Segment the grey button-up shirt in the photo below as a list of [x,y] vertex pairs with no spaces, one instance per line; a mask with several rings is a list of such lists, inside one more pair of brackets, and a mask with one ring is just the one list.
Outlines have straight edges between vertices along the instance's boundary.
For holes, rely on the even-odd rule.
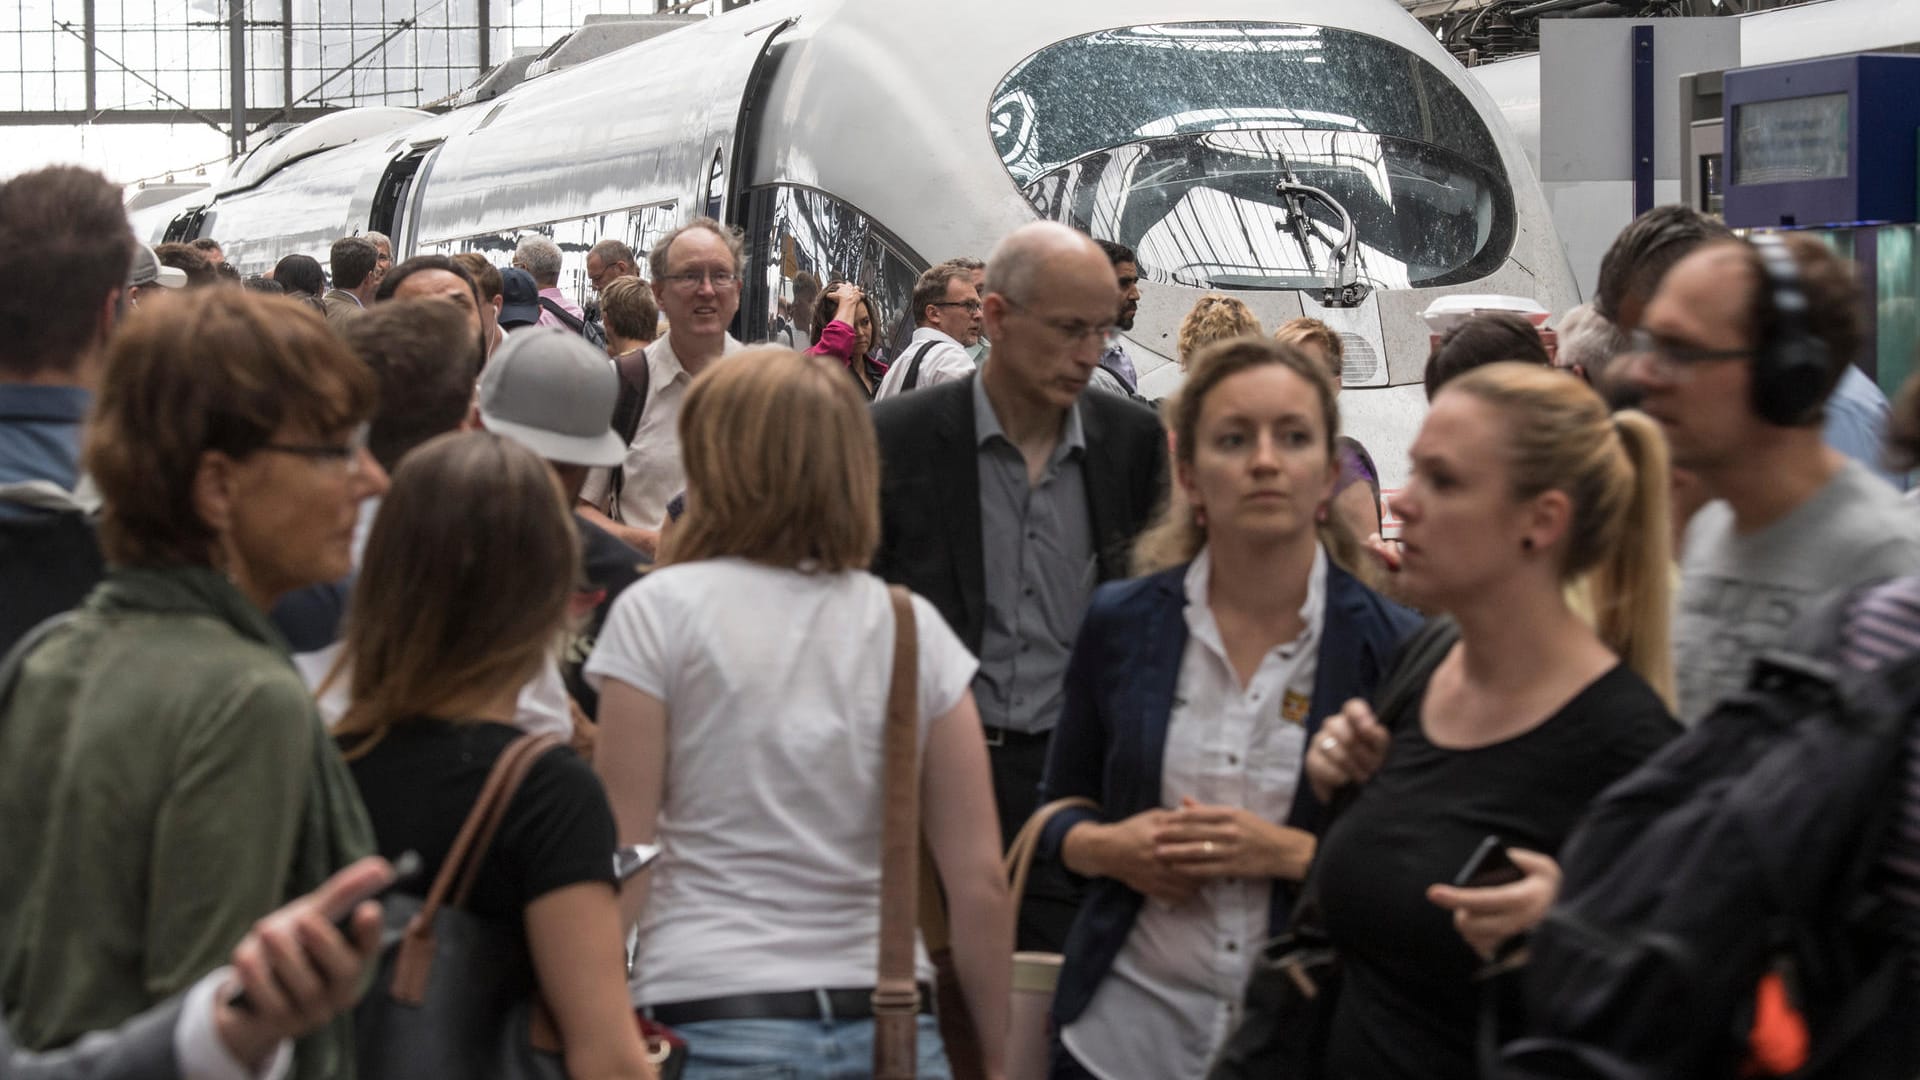
[[1030,485],[1025,457],[1004,433],[979,377],[972,381],[985,575],[985,612],[979,669],[972,686],[984,725],[1026,733],[1049,731],[1056,723],[1063,699],[1063,680],[1073,642],[1098,575],[1082,462],[1087,447],[1078,405],[1068,412],[1062,435],[1039,483]]

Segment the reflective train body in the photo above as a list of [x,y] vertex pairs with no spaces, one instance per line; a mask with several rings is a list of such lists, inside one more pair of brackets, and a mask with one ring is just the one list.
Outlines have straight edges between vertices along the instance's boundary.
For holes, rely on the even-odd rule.
[[1393,0],[1108,0],[1096,3],[981,0],[958,7],[903,0],[769,0],[528,80],[495,97],[435,115],[404,109],[357,109],[315,121],[255,150],[223,185],[136,215],[153,240],[216,236],[248,272],[296,250],[323,258],[332,238],[375,228],[394,237],[397,255],[478,250],[503,263],[525,232],[550,234],[567,256],[562,288],[585,291],[585,250],[600,237],[622,237],[643,253],[674,224],[709,213],[746,230],[750,264],[738,331],[744,339],[782,338],[797,274],[855,279],[879,300],[890,343],[905,341],[910,285],[924,266],[960,254],[984,256],[999,236],[1042,215],[1136,249],[1144,293],[1129,345],[1149,397],[1177,386],[1176,341],[1180,318],[1207,291],[1240,297],[1268,327],[1304,313],[1326,320],[1348,343],[1342,413],[1396,487],[1420,415],[1427,332],[1417,313],[1450,291],[1530,295],[1557,312],[1577,302],[1576,288],[1527,158],[1487,93]]

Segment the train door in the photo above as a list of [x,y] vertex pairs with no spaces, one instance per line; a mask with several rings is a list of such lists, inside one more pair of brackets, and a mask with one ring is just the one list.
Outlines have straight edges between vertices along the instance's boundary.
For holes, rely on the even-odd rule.
[[199,237],[201,228],[208,216],[208,208],[204,205],[193,208],[174,217],[166,228],[162,238],[162,243],[189,242]]
[[731,97],[722,98],[709,118],[700,213],[740,226],[747,225],[747,210],[743,193],[757,139],[756,123],[761,98],[773,63],[775,42],[779,34],[797,20],[784,18],[744,34],[741,51],[749,56],[746,79],[735,84],[740,87],[739,101],[729,104]]
[[424,189],[424,180],[440,147],[439,142],[409,147],[388,165],[375,189],[367,220],[367,230],[386,234],[391,241],[396,261],[405,258],[414,251],[420,202]]

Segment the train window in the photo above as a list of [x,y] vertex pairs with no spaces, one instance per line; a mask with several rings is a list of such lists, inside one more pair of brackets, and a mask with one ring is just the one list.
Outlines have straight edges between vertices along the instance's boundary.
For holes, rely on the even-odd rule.
[[816,190],[790,186],[755,189],[749,204],[749,289],[742,299],[742,314],[751,313],[745,333],[804,350],[812,343],[814,305],[825,288],[836,280],[854,280],[873,299],[882,327],[878,343],[885,355],[897,355],[913,332],[909,311],[913,284],[927,264],[877,222],[848,203]]
[[675,202],[639,209],[629,214],[626,238],[636,255],[638,275],[646,279],[651,277],[648,259],[658,241],[680,224]]
[[585,269],[586,254],[601,239],[623,239],[635,248],[641,277],[647,276],[646,256],[652,244],[677,224],[674,202],[660,205],[612,212],[420,246],[420,252],[447,255],[469,251],[478,252],[499,267],[511,266],[513,253],[522,237],[529,235],[545,235],[561,249],[562,265],[558,288],[584,304],[594,297]]
[[1357,32],[1298,24],[1262,22],[1194,22],[1123,27],[1058,42],[1027,58],[1002,81],[989,108],[988,127],[1007,170],[1041,215],[1136,248],[1143,277],[1166,283],[1225,288],[1301,288],[1322,282],[1334,269],[1340,226],[1335,212],[1311,199],[1275,192],[1283,183],[1321,189],[1347,210],[1358,233],[1358,277],[1380,288],[1443,285],[1481,278],[1502,264],[1514,236],[1515,208],[1493,136],[1449,76],[1398,45]]

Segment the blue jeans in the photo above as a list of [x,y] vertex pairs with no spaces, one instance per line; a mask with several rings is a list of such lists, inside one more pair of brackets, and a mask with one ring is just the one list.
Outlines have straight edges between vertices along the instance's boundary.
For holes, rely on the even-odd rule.
[[[687,1042],[690,1053],[683,1080],[864,1080],[872,1076],[873,1020],[717,1020],[680,1025],[675,1028]],[[918,1016],[918,1080],[951,1080],[951,1074],[934,1016]]]

